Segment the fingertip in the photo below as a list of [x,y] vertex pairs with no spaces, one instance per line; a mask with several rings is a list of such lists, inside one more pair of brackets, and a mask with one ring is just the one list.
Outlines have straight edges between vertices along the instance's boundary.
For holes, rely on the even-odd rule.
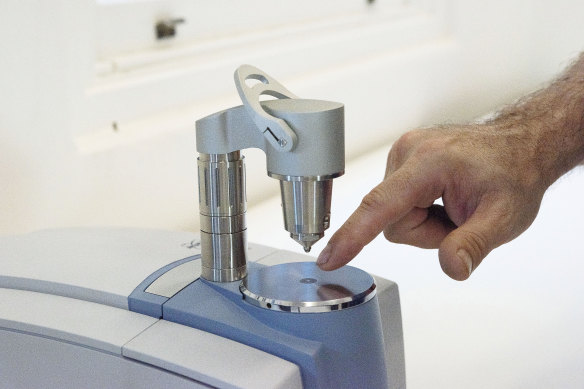
[[337,269],[345,265],[349,262],[361,251],[362,247],[357,247],[348,240],[335,239],[338,237],[333,236],[327,245],[320,254],[316,262],[317,264],[322,270],[329,271]]
[[335,253],[340,251],[335,249],[332,245],[327,245],[327,247],[322,251],[317,260],[317,264],[321,270],[330,271],[335,270],[343,266],[349,262],[353,258],[348,258],[335,254]]
[[330,265],[329,263],[331,255],[332,249],[332,247],[330,243],[329,243],[318,256],[316,263],[321,269],[326,270],[327,270]]
[[449,247],[448,242],[443,242],[439,250],[439,257],[440,265],[444,273],[454,280],[461,281],[468,279],[475,268],[473,259],[469,253],[463,248],[453,247]]

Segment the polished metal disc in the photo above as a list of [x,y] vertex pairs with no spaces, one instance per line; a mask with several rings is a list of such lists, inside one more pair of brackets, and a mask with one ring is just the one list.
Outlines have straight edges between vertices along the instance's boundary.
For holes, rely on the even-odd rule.
[[300,313],[313,313],[334,311],[352,307],[366,302],[375,296],[376,286],[372,277],[367,273],[361,270],[350,266],[346,266],[330,272],[323,271],[313,262],[298,262],[294,263],[286,263],[262,268],[250,272],[240,285],[240,289],[246,301],[254,305],[273,310]]

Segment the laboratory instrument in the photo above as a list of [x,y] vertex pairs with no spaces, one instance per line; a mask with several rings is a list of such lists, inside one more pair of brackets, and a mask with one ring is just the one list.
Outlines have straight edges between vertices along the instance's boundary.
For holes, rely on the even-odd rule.
[[[244,105],[230,108],[196,121],[199,183],[200,234],[136,229],[90,229],[48,230],[0,239],[0,337],[4,346],[0,352],[0,376],[13,387],[147,387],[314,388],[405,388],[403,341],[398,285],[349,265],[332,272],[321,271],[309,256],[246,242],[245,166],[241,150],[255,146],[266,153],[268,175],[280,181],[285,230],[308,251],[329,226],[333,179],[344,173],[344,131],[343,104],[298,98],[271,77],[257,68],[245,64],[235,72],[235,83]],[[259,101],[262,95],[274,96],[275,100]]]

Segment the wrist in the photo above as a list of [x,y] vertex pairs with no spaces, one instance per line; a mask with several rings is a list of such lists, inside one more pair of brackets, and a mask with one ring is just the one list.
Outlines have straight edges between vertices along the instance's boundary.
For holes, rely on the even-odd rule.
[[531,95],[517,104],[502,111],[491,123],[497,127],[516,132],[528,144],[529,156],[535,169],[539,172],[541,179],[548,186],[568,171],[584,161],[584,56],[582,56],[570,69],[550,86]]
[[526,181],[543,186],[547,188],[563,175],[579,164],[584,160],[584,136],[582,130],[563,118],[551,114],[547,117],[542,116],[531,119],[524,118],[520,121],[511,120],[495,120],[491,123],[498,132],[506,134],[506,141],[510,146],[515,143],[514,147],[509,147],[509,151],[519,153],[513,159],[517,165],[511,167],[519,172]]

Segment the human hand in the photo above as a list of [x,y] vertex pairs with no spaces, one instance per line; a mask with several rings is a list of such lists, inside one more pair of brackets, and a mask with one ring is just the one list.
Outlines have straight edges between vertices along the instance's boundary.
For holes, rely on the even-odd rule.
[[[366,195],[359,207],[332,237],[317,262],[323,270],[332,270],[346,264],[358,254],[362,248],[383,231],[387,239],[393,242],[410,244],[424,248],[439,248],[439,260],[444,272],[456,280],[466,280],[491,250],[517,237],[532,223],[537,214],[545,190],[559,177],[579,164],[584,164],[584,52],[555,82],[503,110],[492,120],[482,125],[450,126],[409,132],[396,142],[389,153],[385,180]],[[438,198],[442,198],[444,206],[433,204]]]
[[[503,128],[490,124],[435,128],[412,131],[401,137],[393,146],[388,156],[385,179],[366,196],[359,207],[333,236],[319,257],[318,264],[323,270],[333,270],[349,262],[372,240],[382,231],[389,241],[408,244],[424,248],[439,248],[439,261],[444,272],[455,280],[466,280],[491,250],[515,238],[528,228],[536,216],[544,193],[553,180],[547,180],[537,162],[538,143],[525,128]],[[444,206],[433,203],[440,198]]]

